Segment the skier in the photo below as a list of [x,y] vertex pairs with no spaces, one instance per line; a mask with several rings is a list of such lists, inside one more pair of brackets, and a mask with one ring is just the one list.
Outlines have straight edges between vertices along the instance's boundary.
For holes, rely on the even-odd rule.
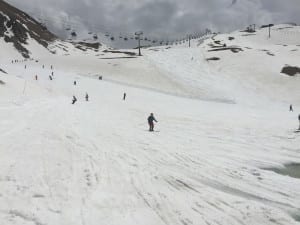
[[153,113],[152,112],[148,118],[149,130],[151,132],[155,131],[154,130],[154,121],[157,123],[158,122],[155,118]]
[[75,104],[77,100],[78,99],[74,96],[73,95],[72,104]]
[[75,80],[73,84],[76,86],[77,84],[77,82]]
[[298,130],[300,131],[300,113],[298,116],[299,126]]
[[99,80],[102,80],[102,76],[99,76]]
[[290,112],[293,112],[293,107],[291,103],[290,108]]
[[52,78],[53,79],[51,75],[49,75],[49,78],[52,82]]
[[53,70],[53,65],[51,65],[51,70]]
[[38,80],[38,76],[36,74],[35,76],[35,80]]
[[89,101],[89,96],[87,92],[85,96],[86,101]]
[[51,73],[52,77],[54,74],[53,70]]
[[126,93],[124,93],[123,95],[123,99],[125,102],[126,98]]

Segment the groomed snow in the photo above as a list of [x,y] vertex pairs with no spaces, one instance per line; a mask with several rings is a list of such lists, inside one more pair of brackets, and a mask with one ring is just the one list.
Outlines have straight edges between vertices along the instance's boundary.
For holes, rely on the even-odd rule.
[[[0,225],[100,225],[140,224],[147,225],[185,225],[244,224],[248,225],[300,224],[294,220],[300,213],[300,180],[275,173],[262,168],[279,167],[291,162],[300,163],[299,134],[293,132],[298,128],[297,115],[300,111],[299,78],[282,75],[277,69],[288,63],[298,66],[295,58],[300,53],[283,50],[273,43],[266,47],[277,54],[273,57],[255,49],[262,45],[263,33],[257,33],[257,38],[240,36],[240,32],[227,35],[236,37],[236,44],[254,48],[241,53],[223,52],[206,52],[210,38],[198,47],[195,40],[191,49],[181,46],[168,49],[161,47],[155,51],[145,49],[143,58],[104,60],[94,52],[51,55],[32,42],[28,42],[36,60],[11,63],[16,56],[11,47],[7,47],[6,58],[1,53],[0,66],[8,75],[0,73],[0,79],[6,83],[0,87]],[[148,132],[147,117],[153,111],[158,122],[153,133]],[[217,55],[222,61],[209,62],[204,59]],[[70,105],[73,94],[79,101],[74,105]],[[288,105],[293,103],[295,112],[288,112]],[[216,39],[228,40],[226,35],[217,35]],[[91,100],[85,103],[84,96],[87,91]],[[298,47],[293,43],[287,43],[289,49]],[[126,101],[122,101],[124,91],[128,94]],[[48,77],[54,71],[54,80],[50,81]],[[103,81],[98,80],[99,75],[103,75]],[[113,57],[124,56],[113,53]],[[267,66],[259,66],[258,61]],[[111,57],[110,53],[102,57]],[[33,79],[38,74],[38,81]],[[78,85],[73,85],[75,79]]]

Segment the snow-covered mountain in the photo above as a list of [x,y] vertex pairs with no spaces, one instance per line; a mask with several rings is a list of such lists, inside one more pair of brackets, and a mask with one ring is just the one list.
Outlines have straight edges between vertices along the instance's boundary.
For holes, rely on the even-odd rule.
[[[0,38],[0,224],[11,225],[33,224],[38,225],[118,225],[123,224],[168,225],[298,225],[300,220],[299,137],[297,116],[300,112],[300,61],[300,26],[278,25],[271,28],[271,39],[266,28],[251,32],[239,31],[228,34],[220,34],[192,41],[190,49],[186,43],[175,46],[165,46],[142,49],[142,57],[137,57],[137,50],[113,50],[97,44],[73,43],[56,40],[51,41],[46,48],[31,36],[21,45],[30,51],[30,60],[18,52],[12,43]],[[155,124],[155,132],[148,132],[147,117],[152,111],[159,123]],[[294,169],[285,176],[277,172],[291,164]],[[78,101],[71,105],[73,95]],[[288,112],[291,103],[294,111]],[[89,94],[89,102],[84,98]],[[124,92],[127,97],[123,100]]]
[[[16,59],[19,54],[26,58],[36,57],[41,54],[48,54],[44,52],[48,52],[50,54],[55,54],[61,50],[66,54],[70,49],[74,49],[78,50],[82,52],[89,51],[97,51],[103,46],[97,41],[86,42],[82,41],[66,41],[60,40],[57,36],[52,33],[42,24],[36,20],[32,17],[20,10],[14,7],[2,0],[0,0],[0,45],[4,51],[4,52],[12,54],[13,51]],[[6,57],[3,53],[1,57]]]
[[[158,49],[150,55],[148,57],[168,73],[170,78],[175,80],[185,85],[190,95],[200,98],[209,98],[218,99],[230,102],[241,103],[258,104],[264,98],[269,101],[282,102],[286,104],[300,101],[300,91],[299,87],[300,71],[300,26],[283,25],[273,26],[271,33],[271,38],[269,38],[268,28],[259,29],[253,33],[242,31],[238,31],[228,34],[219,34],[198,43],[200,44],[193,43],[194,47],[190,49],[186,48],[181,49],[174,47],[167,50]],[[160,54],[162,50],[165,54]]]
[[41,45],[46,48],[50,43],[56,39],[56,36],[47,30],[47,28],[41,24],[25,13],[10,5],[4,1],[0,0],[0,37],[7,43],[12,43],[15,48],[21,53],[24,58],[29,58],[30,52],[26,47],[26,46],[31,38]]

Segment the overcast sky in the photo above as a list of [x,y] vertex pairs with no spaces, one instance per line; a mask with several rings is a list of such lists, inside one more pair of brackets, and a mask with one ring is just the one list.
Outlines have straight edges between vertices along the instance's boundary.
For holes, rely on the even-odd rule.
[[26,12],[45,19],[46,24],[57,31],[65,29],[69,23],[72,29],[79,29],[83,23],[89,31],[98,32],[131,33],[138,30],[142,30],[150,36],[159,36],[163,38],[178,37],[208,28],[214,31],[224,32],[244,28],[250,24],[259,24],[293,22],[300,24],[300,0],[5,0]]

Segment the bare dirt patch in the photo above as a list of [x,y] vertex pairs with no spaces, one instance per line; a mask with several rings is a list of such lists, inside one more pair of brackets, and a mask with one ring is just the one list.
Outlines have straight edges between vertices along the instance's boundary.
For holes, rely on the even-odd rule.
[[212,58],[208,58],[205,60],[210,61],[217,61],[221,59],[218,57],[210,57]]
[[284,164],[284,168],[267,168],[264,170],[269,170],[282,175],[286,175],[291,177],[300,179],[300,164],[296,163],[291,164],[285,165]]
[[208,52],[221,51],[225,51],[229,50],[233,52],[234,53],[238,53],[242,51],[243,51],[243,49],[239,47],[223,47],[225,48],[221,48],[208,50]]
[[282,70],[281,73],[283,73],[290,76],[294,76],[298,74],[300,74],[300,68],[298,67],[289,66],[285,66]]
[[7,74],[7,72],[0,68],[0,72],[5,73],[3,74]]
[[103,52],[108,53],[119,53],[128,55],[132,56],[136,56],[136,53],[135,52],[121,51],[108,50],[104,50]]
[[129,56],[127,57],[113,57],[99,58],[102,59],[131,59],[136,58],[138,57]]

